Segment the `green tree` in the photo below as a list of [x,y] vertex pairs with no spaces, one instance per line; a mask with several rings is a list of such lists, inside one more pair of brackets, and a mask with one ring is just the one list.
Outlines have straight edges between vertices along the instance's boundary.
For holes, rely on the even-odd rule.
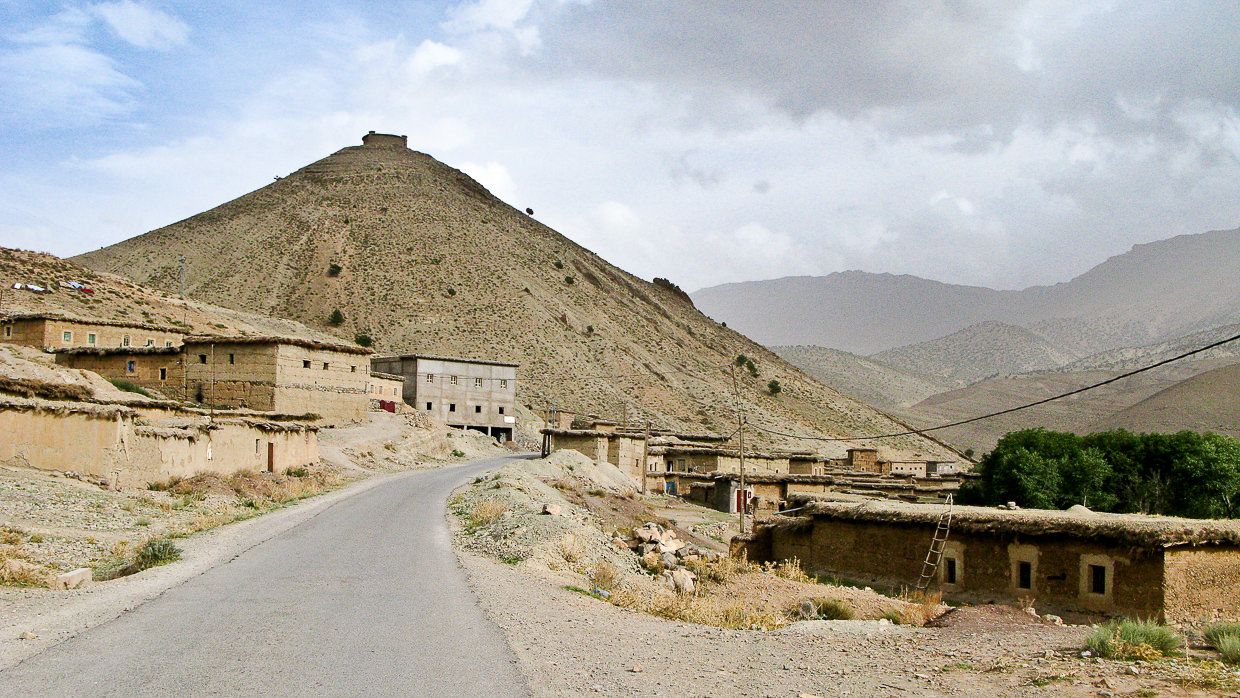
[[782,387],[779,381],[772,379],[768,384],[768,390],[771,395],[777,395],[781,393]]
[[346,318],[340,309],[336,309],[329,315],[328,324],[332,326],[340,326]]

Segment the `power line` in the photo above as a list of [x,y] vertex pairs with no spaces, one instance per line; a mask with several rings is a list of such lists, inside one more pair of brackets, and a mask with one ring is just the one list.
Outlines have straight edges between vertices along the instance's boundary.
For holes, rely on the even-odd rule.
[[873,436],[825,437],[804,436],[779,431],[751,424],[754,429],[771,434],[806,440],[829,442],[875,440],[914,435],[922,435],[926,433],[963,425],[1023,410],[1085,392],[1154,369],[1239,339],[1240,334],[1232,336],[1144,367],[1127,372],[1099,382],[1050,397],[1014,407],[962,420],[923,429],[914,429],[906,431]]

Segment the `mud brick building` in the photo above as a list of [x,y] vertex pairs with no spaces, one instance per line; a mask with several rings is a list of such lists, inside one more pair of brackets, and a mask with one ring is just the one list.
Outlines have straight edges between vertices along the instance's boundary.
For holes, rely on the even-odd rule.
[[[1039,610],[1148,617],[1171,621],[1240,620],[1240,521],[1191,520],[1168,517],[1094,513],[957,507],[937,575],[938,586],[948,598],[971,602],[1036,598]],[[915,586],[943,506],[874,501],[856,502],[823,501],[807,505],[797,516],[774,516],[749,535],[733,539],[734,552],[744,551],[754,562],[798,558],[810,573],[836,576],[860,584],[897,588]]]
[[78,348],[57,351],[57,364],[93,371],[113,381],[124,381],[173,399],[224,408],[239,408],[290,415],[318,414],[325,423],[343,423],[363,419],[370,406],[370,382],[369,351],[362,347],[283,337],[188,336],[181,347]]
[[20,313],[0,316],[0,341],[46,350],[79,347],[171,347],[180,345],[184,333],[176,328],[156,325],[76,318],[65,315],[46,313]]
[[499,361],[489,361],[415,354],[409,355],[371,358],[372,371],[401,376],[404,380],[404,400],[410,406],[451,427],[481,431],[503,442],[512,440],[516,424],[516,374],[519,364]]

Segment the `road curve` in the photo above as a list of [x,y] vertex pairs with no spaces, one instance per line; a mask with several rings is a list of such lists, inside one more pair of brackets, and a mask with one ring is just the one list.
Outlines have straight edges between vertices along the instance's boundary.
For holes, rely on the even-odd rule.
[[0,695],[196,696],[200,695],[317,696],[525,696],[525,687],[501,632],[488,620],[472,594],[454,554],[444,516],[445,500],[451,490],[478,474],[521,456],[506,456],[446,469],[415,471],[341,500],[308,520],[124,614],[0,672]]

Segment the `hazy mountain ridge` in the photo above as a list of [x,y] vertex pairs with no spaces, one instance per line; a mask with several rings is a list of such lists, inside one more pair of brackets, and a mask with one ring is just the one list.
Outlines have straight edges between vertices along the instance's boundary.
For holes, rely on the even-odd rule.
[[[619,417],[649,417],[662,426],[729,433],[736,418],[729,366],[739,353],[755,358],[761,376],[743,378],[742,395],[751,424],[806,434],[860,435],[900,429],[890,418],[822,385],[747,338],[706,318],[675,290],[636,278],[495,198],[471,178],[425,155],[399,147],[348,147],[263,188],[204,213],[79,258],[85,264],[170,289],[178,284],[184,255],[186,293],[218,303],[301,320],[344,338],[367,332],[382,352],[415,351],[520,361],[519,396],[528,403]],[[883,446],[896,452],[948,454],[942,446],[922,438],[908,438]],[[748,437],[764,445],[799,447],[818,443],[759,434]],[[327,317],[338,308],[345,318],[340,328],[327,327]],[[772,397],[765,387],[770,379],[780,380],[783,392]],[[840,452],[849,445],[844,442],[825,447]]]
[[1240,275],[1235,274],[1232,262],[1240,257],[1240,229],[1179,236],[1136,246],[1101,263],[1071,281],[1012,292],[949,284],[908,276],[845,271],[822,277],[797,277],[720,285],[691,293],[698,308],[763,343],[774,345],[805,344],[833,347],[866,355],[939,338],[989,320],[1041,331],[1050,341],[1087,353],[1172,338],[1180,334],[1240,320]]
[[884,409],[909,406],[952,387],[928,377],[902,371],[878,361],[839,350],[813,346],[778,346],[772,348],[777,354],[814,378],[844,393],[876,407]]
[[1056,368],[1076,357],[1053,345],[1037,333],[1023,328],[996,322],[985,322],[970,326],[944,338],[894,349],[876,354],[871,358],[906,372],[916,372],[933,377],[956,387],[961,387],[990,376],[1008,373],[1022,373]]

